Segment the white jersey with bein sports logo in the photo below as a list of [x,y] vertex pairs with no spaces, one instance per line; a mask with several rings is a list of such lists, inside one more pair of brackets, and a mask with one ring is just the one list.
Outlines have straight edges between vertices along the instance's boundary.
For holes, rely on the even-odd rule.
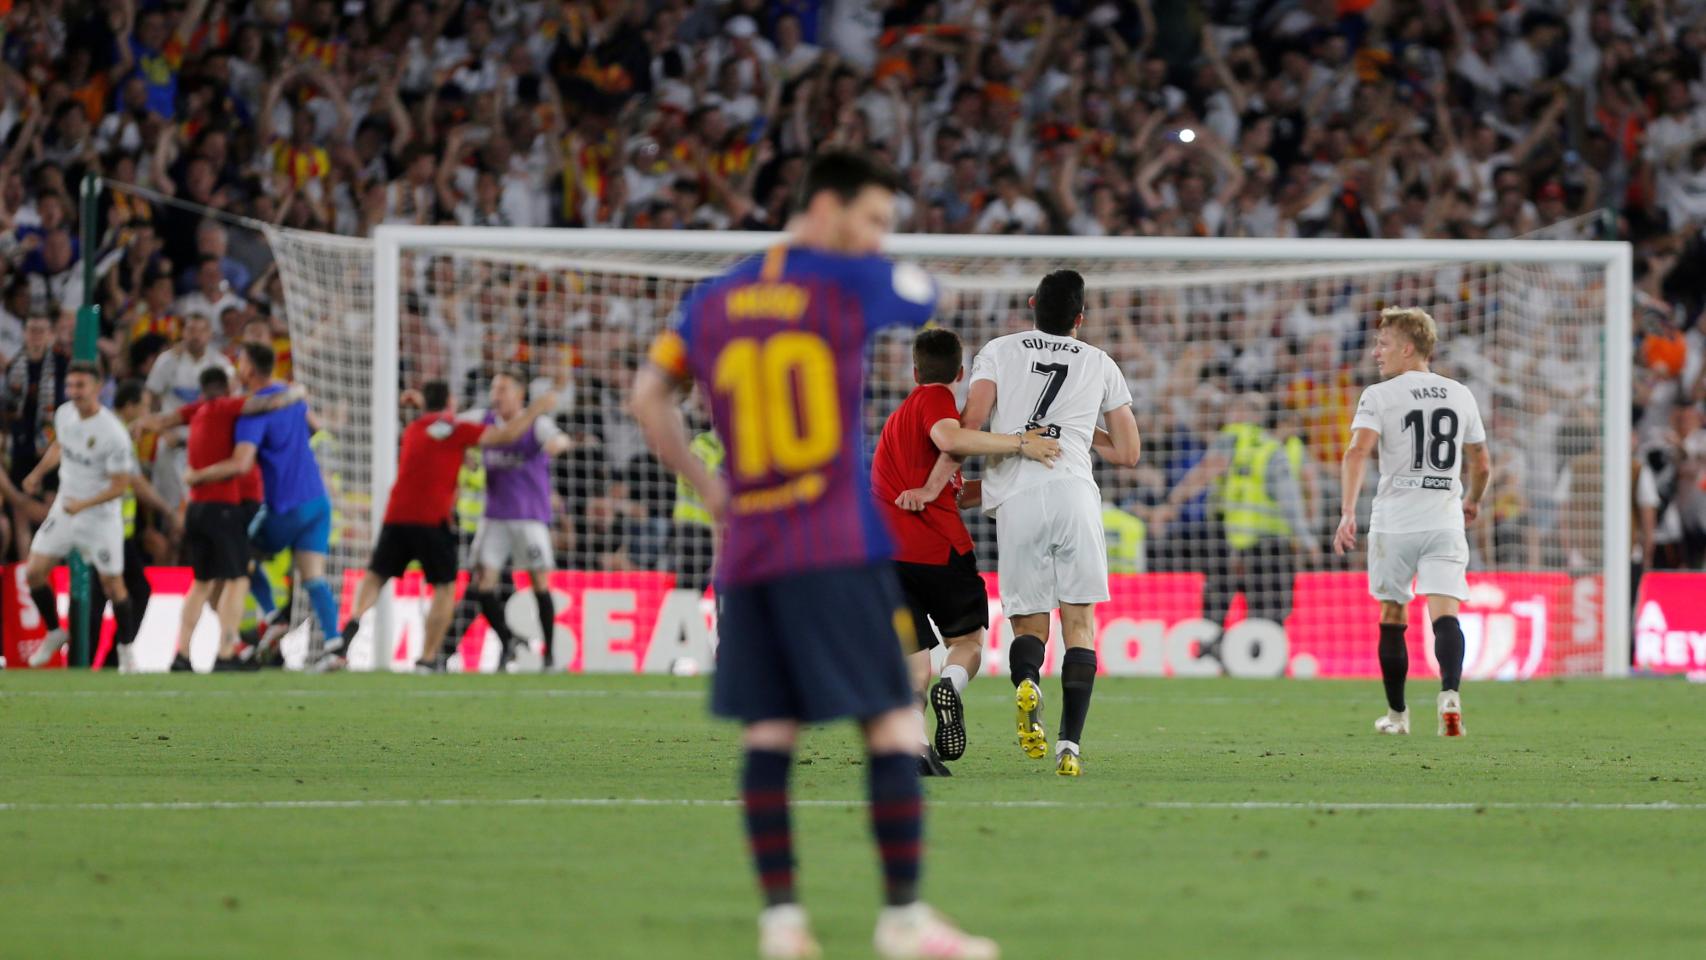
[[1052,480],[1075,476],[1093,484],[1091,448],[1095,427],[1104,413],[1132,403],[1129,389],[1119,366],[1103,351],[1076,338],[1033,331],[994,338],[975,357],[970,381],[992,380],[998,392],[988,428],[993,433],[1018,434],[1035,427],[1051,428],[1048,433],[1058,438],[1063,452],[1052,468],[1017,455],[988,459],[982,487],[982,502],[986,513],[993,513],[1006,500],[1031,487]]
[[1352,423],[1352,429],[1371,429],[1379,434],[1378,456],[1380,477],[1370,524],[1371,533],[1409,533],[1444,530],[1463,531],[1461,471],[1464,445],[1486,443],[1486,434],[1478,406],[1467,386],[1432,372],[1410,371],[1364,389]]
[[[60,500],[88,499],[99,495],[109,487],[115,477],[134,473],[137,469],[131,438],[120,420],[109,408],[101,407],[93,416],[84,419],[70,401],[58,408],[54,418],[55,438],[61,449],[61,462],[58,468]],[[118,515],[122,509],[120,500],[115,498],[96,508]]]

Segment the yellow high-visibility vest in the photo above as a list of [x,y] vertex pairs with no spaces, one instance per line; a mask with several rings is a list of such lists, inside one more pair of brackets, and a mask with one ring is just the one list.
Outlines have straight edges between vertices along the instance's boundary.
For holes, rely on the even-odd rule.
[[1110,573],[1136,574],[1145,572],[1145,546],[1147,531],[1145,522],[1139,517],[1112,505],[1104,504],[1102,518],[1105,535],[1108,569]]
[[[681,474],[676,477],[676,497],[673,518],[676,522],[695,524],[709,527],[714,525],[714,519],[704,504],[697,490]],[[725,457],[725,449],[719,437],[713,431],[705,431],[695,436],[690,444],[690,450],[713,474],[719,469]]]
[[470,534],[474,533],[483,514],[486,498],[486,474],[480,453],[476,448],[467,456],[458,472],[456,510],[458,527],[463,531]]
[[[1267,470],[1271,458],[1282,449],[1282,443],[1256,424],[1240,423],[1224,426],[1221,433],[1235,438],[1235,445],[1231,466],[1219,482],[1218,503],[1228,544],[1235,549],[1247,549],[1263,538],[1290,536],[1293,532],[1279,504],[1267,486]],[[1286,442],[1283,446],[1295,476],[1301,471],[1302,443]]]
[[[344,518],[338,505],[343,501],[344,486],[341,474],[334,470],[326,469],[334,437],[323,428],[310,436],[310,446],[322,468],[329,502],[332,508],[328,542],[331,546],[341,542]],[[370,502],[370,495],[358,491],[350,493],[351,504]]]

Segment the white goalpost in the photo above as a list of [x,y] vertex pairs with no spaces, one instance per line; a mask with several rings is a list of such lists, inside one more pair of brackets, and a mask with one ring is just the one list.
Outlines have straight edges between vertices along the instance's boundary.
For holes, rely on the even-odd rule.
[[[1372,622],[1355,592],[1363,563],[1320,555],[1318,539],[1337,515],[1337,458],[1357,392],[1375,376],[1367,357],[1372,319],[1385,304],[1420,305],[1441,321],[1440,372],[1468,383],[1482,404],[1497,472],[1487,514],[1472,535],[1472,592],[1477,592],[1471,676],[1626,675],[1630,640],[1630,489],[1632,248],[1624,242],[1291,240],[897,235],[886,253],[923,264],[944,289],[936,321],[961,334],[970,357],[988,338],[1026,324],[1022,301],[1046,270],[1069,266],[1085,274],[1090,293],[1084,337],[1108,350],[1129,374],[1147,452],[1137,471],[1109,472],[1103,484],[1108,516],[1137,541],[1124,540],[1102,644],[1125,651],[1110,670],[1184,675],[1202,672],[1185,651],[1220,633],[1247,639],[1226,669],[1263,675],[1353,675]],[[565,396],[560,418],[577,447],[557,468],[558,553],[577,586],[611,583],[644,595],[649,583],[703,590],[704,546],[676,501],[676,484],[646,460],[616,399],[683,292],[738,259],[779,241],[779,234],[382,226],[370,242],[275,230],[269,234],[285,283],[295,369],[340,432],[328,465],[343,531],[333,568],[361,570],[396,477],[400,391],[429,379],[447,379],[465,404],[483,404],[487,376],[499,364],[518,364]],[[1219,568],[1227,551],[1215,520],[1215,487],[1174,516],[1158,504],[1229,419],[1248,409],[1290,462],[1307,515],[1276,540],[1271,569]],[[870,362],[866,444],[912,382],[905,337],[879,341]],[[576,670],[650,665],[642,646],[620,634],[596,651],[587,625]],[[368,624],[376,668],[394,662],[398,622],[388,598]],[[993,570],[994,548],[981,521],[970,517],[984,570]],[[661,616],[640,600],[630,632],[644,633]]]

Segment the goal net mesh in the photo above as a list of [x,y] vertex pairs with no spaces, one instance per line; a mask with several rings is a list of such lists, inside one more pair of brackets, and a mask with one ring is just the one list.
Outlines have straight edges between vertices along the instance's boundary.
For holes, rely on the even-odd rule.
[[[943,291],[935,322],[960,334],[970,357],[990,338],[1031,327],[1026,297],[1047,270],[1068,266],[1085,273],[1090,291],[1082,337],[1110,352],[1127,375],[1146,449],[1136,469],[1099,468],[1114,599],[1099,610],[1100,645],[1108,671],[1132,673],[1375,676],[1376,604],[1366,596],[1365,557],[1330,552],[1340,499],[1339,466],[1359,394],[1377,375],[1370,354],[1378,311],[1388,305],[1422,306],[1437,318],[1442,338],[1433,369],[1467,383],[1481,404],[1496,472],[1483,519],[1470,530],[1472,595],[1461,616],[1469,644],[1466,677],[1511,677],[1602,672],[1602,637],[1598,600],[1603,553],[1602,439],[1605,270],[1601,266],[1406,262],[1062,260],[924,256]],[[560,636],[577,643],[576,592],[604,585],[650,597],[647,585],[703,591],[714,541],[689,504],[678,504],[678,484],[649,455],[623,401],[649,343],[693,284],[738,260],[734,255],[556,249],[468,249],[404,248],[398,278],[400,383],[406,389],[446,379],[461,410],[484,406],[497,369],[521,369],[533,390],[554,389],[562,397],[555,417],[575,445],[554,463],[556,568],[571,572]],[[284,280],[294,365],[335,440],[321,452],[339,516],[334,570],[361,571],[378,527],[371,510],[373,243],[276,230],[270,238]],[[1242,423],[1258,429],[1254,442],[1285,465],[1251,488],[1217,476],[1176,510],[1165,504],[1199,461]],[[914,386],[908,335],[879,339],[868,358],[865,449],[868,458],[885,419]],[[1412,676],[1432,672],[1431,629],[1417,603],[1410,633]],[[999,549],[991,519],[967,513],[982,570],[994,573]],[[659,660],[587,650],[569,667],[655,668]],[[1255,541],[1228,533],[1228,513],[1253,508],[1272,517]],[[465,542],[479,507],[478,474],[470,470],[459,503]],[[692,434],[711,429],[695,396],[684,402]],[[1365,532],[1375,473],[1372,468],[1359,511]],[[997,627],[989,652],[999,665],[1007,631]],[[523,627],[532,605],[511,604],[519,633]]]

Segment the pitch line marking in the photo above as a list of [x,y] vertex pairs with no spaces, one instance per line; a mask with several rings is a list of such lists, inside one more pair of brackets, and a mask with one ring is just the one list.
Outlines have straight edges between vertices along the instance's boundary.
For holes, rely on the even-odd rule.
[[[704,798],[537,797],[533,798],[434,798],[90,802],[70,803],[0,802],[0,812],[121,812],[330,809],[391,809],[481,807],[512,808],[738,808],[740,800]],[[933,807],[1000,809],[1077,809],[1243,811],[1401,811],[1478,812],[1486,810],[1584,812],[1706,812],[1706,803],[1661,801],[1647,802],[1494,801],[1483,802],[1329,801],[1066,801],[1048,800],[982,801],[948,799],[927,801]],[[864,799],[806,799],[793,801],[794,806],[810,808],[845,808],[865,805]]]
[[[708,690],[626,690],[602,688],[435,689],[222,689],[180,690],[0,690],[0,700],[30,698],[50,699],[65,698],[238,698],[269,697],[338,699],[376,697],[427,698],[553,698],[672,699],[695,700],[708,698]],[[1118,693],[1098,695],[1097,702],[1134,704],[1283,705],[1300,701],[1280,697],[1192,696],[1162,696]],[[1367,697],[1348,697],[1310,698],[1305,702],[1322,703],[1362,702]],[[972,696],[970,702],[1011,702],[1010,693],[984,697]]]

